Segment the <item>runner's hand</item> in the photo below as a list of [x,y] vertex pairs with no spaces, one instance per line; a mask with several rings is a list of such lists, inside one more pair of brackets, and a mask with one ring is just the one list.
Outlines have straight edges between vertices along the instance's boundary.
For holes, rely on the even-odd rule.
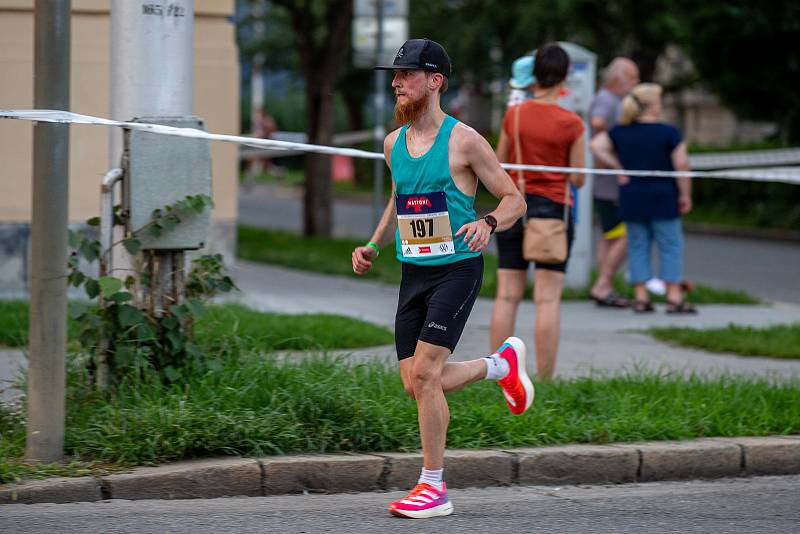
[[491,231],[491,227],[482,219],[463,225],[456,234],[456,236],[464,235],[464,241],[468,243],[471,251],[476,252],[482,251],[487,246],[489,242]]
[[618,175],[617,180],[619,185],[626,185],[630,182],[630,178],[628,176],[624,175]]
[[372,266],[372,260],[374,260],[376,256],[376,252],[372,247],[360,246],[354,249],[352,253],[352,262],[353,270],[356,274],[361,275],[365,274]]

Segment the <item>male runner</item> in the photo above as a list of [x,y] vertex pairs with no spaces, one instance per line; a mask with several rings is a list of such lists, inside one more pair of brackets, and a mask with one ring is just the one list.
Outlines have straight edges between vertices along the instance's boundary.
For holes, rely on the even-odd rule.
[[[404,388],[417,403],[424,464],[419,482],[407,497],[390,504],[389,511],[395,515],[412,518],[426,518],[453,513],[443,480],[444,448],[450,412],[444,395],[481,379],[498,380],[512,414],[522,414],[533,402],[534,390],[525,368],[525,346],[520,339],[511,336],[492,356],[464,362],[447,362],[462,332],[482,282],[483,260],[481,253],[495,230],[507,229],[524,214],[525,202],[509,176],[501,167],[488,142],[474,130],[442,112],[439,96],[446,90],[452,64],[442,45],[426,39],[410,39],[400,48],[391,66],[375,67],[395,71],[392,83],[396,96],[395,117],[403,127],[390,133],[384,141],[385,159],[393,175],[393,194],[371,239],[365,246],[356,247],[352,254],[353,271],[360,275],[366,273],[380,252],[380,247],[390,242],[395,221],[398,226],[395,236],[397,257],[402,263],[402,276],[395,326],[396,347]],[[478,178],[500,201],[496,209],[478,221],[473,206]]]

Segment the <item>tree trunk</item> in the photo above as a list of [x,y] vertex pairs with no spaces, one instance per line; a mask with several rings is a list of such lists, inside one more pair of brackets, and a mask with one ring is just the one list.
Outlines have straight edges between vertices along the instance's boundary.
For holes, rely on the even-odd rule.
[[[331,237],[333,224],[332,209],[331,156],[321,154],[307,153],[305,159],[306,186],[304,200],[304,235]],[[332,84],[330,80],[316,77],[307,79],[306,93],[309,142],[313,144],[330,145],[332,141],[333,129],[333,107]]]
[[364,129],[364,117],[363,108],[364,100],[363,95],[357,94],[353,91],[343,91],[342,96],[347,109],[347,123],[349,131],[358,131]]
[[[273,0],[276,4],[281,5],[289,11],[305,77],[306,87],[307,128],[309,142],[313,144],[331,145],[333,132],[334,85],[343,64],[353,12],[353,0],[336,0],[296,2],[291,0]],[[306,185],[304,201],[304,235],[330,237],[332,233],[331,156],[307,153],[305,157]]]

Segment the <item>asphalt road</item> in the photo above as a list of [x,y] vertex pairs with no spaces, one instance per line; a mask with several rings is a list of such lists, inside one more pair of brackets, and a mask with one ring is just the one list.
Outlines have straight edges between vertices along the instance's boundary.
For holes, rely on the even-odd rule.
[[609,486],[565,487],[514,487],[450,490],[450,497],[456,509],[452,516],[427,520],[409,520],[392,517],[385,511],[387,503],[402,496],[400,492],[326,495],[309,495],[176,501],[110,501],[95,503],[16,505],[0,506],[0,532],[19,533],[226,533],[421,533],[648,533],[708,534],[713,533],[796,533],[800,524],[800,475],[712,481],[672,482]]
[[[764,300],[800,303],[800,243],[794,242],[747,238],[724,237],[687,233],[685,249],[685,278],[696,283],[726,289],[739,289]],[[241,191],[239,197],[239,222],[246,225],[299,231],[302,226],[301,200],[299,191],[280,187],[258,185],[247,191]],[[339,199],[334,204],[334,234],[338,236],[352,236],[368,238],[374,229],[371,204],[358,201]]]

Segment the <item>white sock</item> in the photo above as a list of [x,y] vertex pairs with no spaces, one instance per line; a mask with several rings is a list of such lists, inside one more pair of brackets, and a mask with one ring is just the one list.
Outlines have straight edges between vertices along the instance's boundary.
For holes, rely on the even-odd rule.
[[502,358],[496,353],[483,358],[486,362],[487,366],[487,374],[485,379],[490,380],[501,380],[509,373],[510,367],[508,361]]
[[440,491],[443,489],[443,469],[436,469],[430,470],[423,467],[421,473],[418,483],[427,483],[433,486]]

